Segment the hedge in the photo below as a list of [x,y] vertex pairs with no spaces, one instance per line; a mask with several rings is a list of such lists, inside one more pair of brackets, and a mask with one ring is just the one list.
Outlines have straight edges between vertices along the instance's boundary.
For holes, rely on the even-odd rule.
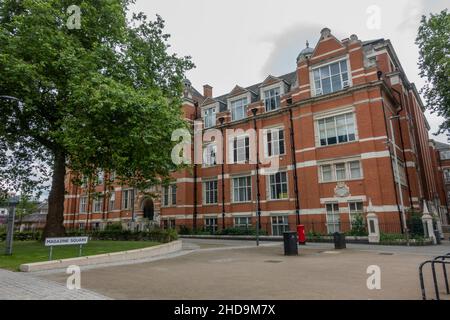
[[[158,229],[154,229],[149,231],[134,232],[127,230],[110,230],[86,232],[80,231],[67,231],[65,236],[89,236],[91,240],[102,240],[125,241],[154,241],[164,243],[170,242],[178,239],[178,235],[176,231],[171,229],[167,230]],[[14,240],[19,241],[29,241],[33,240],[36,241],[42,239],[42,232],[33,232],[14,232]],[[6,241],[6,233],[0,233],[0,241]]]

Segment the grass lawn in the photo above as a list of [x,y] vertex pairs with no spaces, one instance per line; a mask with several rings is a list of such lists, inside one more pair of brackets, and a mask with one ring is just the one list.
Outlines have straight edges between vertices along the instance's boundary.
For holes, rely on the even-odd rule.
[[[0,268],[6,269],[14,271],[18,271],[21,264],[26,263],[48,261],[49,255],[49,247],[45,247],[43,243],[32,241],[14,241],[13,246],[13,256],[8,256],[4,255],[5,246],[5,242],[0,242]],[[82,255],[84,256],[137,249],[157,245],[160,243],[148,241],[89,241],[87,245],[83,245]],[[53,260],[60,259],[78,257],[79,253],[79,246],[53,246]]]

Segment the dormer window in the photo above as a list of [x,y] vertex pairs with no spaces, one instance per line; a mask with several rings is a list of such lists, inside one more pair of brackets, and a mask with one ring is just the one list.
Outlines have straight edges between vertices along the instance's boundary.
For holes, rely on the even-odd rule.
[[313,69],[314,87],[314,92],[316,96],[330,93],[335,92],[341,90],[350,86],[350,83],[348,73],[347,62],[346,60],[342,60],[337,62]]
[[232,101],[231,102],[231,115],[232,121],[243,119],[246,117],[246,106],[248,105],[248,101],[247,97],[238,100]]
[[216,107],[209,107],[211,108],[204,109],[204,113],[203,117],[204,123],[204,128],[208,128],[212,127],[216,125]]
[[266,111],[270,111],[278,109],[280,106],[280,87],[277,87],[264,91],[264,98]]

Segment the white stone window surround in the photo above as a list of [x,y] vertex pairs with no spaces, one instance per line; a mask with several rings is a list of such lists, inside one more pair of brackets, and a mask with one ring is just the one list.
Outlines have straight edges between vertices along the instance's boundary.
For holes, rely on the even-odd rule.
[[[321,96],[323,95],[316,95],[316,89],[314,80],[314,76],[313,72],[314,70],[331,64],[345,60],[347,63],[347,71],[348,75],[349,87],[353,87],[352,76],[352,71],[350,61],[349,54],[345,54],[345,55],[333,58],[329,60],[315,64],[314,65],[309,67],[309,77],[311,92],[311,97]],[[340,91],[335,91],[327,94],[332,94],[343,90],[338,90]]]
[[[208,178],[210,179],[203,180],[202,183],[202,204],[205,206],[213,206],[217,205],[219,200],[218,196],[219,192],[219,182],[217,178]],[[210,189],[207,190],[206,185],[212,182],[216,182],[215,195],[215,202],[209,202],[207,201],[208,197],[208,190],[210,191],[209,192],[213,191],[215,189]]]
[[219,102],[215,102],[201,107],[201,115],[203,122],[204,129],[214,127],[217,123],[216,124],[216,119],[214,119],[214,125],[207,127],[205,125],[205,121],[206,111],[211,109],[215,109],[215,115],[220,112],[220,106]]
[[[245,173],[242,173],[230,176],[231,184],[230,182],[231,202],[232,203],[238,204],[243,203],[251,203],[253,199],[253,183],[252,174],[249,172]],[[250,177],[250,199],[246,201],[237,201],[234,196],[234,179],[239,178],[248,178],[246,177]]]
[[[266,197],[267,201],[288,201],[289,199],[290,192],[289,183],[289,170],[286,168],[282,168],[275,172],[268,174],[265,175],[266,179]],[[286,177],[287,195],[287,197],[278,199],[273,199],[271,196],[271,189],[270,178],[273,174],[274,175],[278,173],[285,173]]]
[[280,95],[279,93],[280,99],[280,105],[281,103],[281,97],[285,94],[287,89],[285,84],[284,81],[281,80],[273,84],[265,86],[262,86],[260,89],[260,96],[261,100],[264,104],[265,112],[272,112],[280,109],[281,105],[276,109],[272,110],[267,110],[266,107],[265,102],[266,98],[265,96],[265,92],[270,90],[273,89],[279,88],[280,90]]
[[[280,123],[281,124],[276,124],[268,126],[262,128],[263,134],[264,157],[263,158],[268,159],[276,157],[281,157],[286,155],[286,140],[288,137],[285,129],[284,124]],[[268,142],[267,135],[270,130],[282,130],[284,135],[283,136],[284,153],[280,154],[273,154],[273,151],[271,156],[268,155]],[[276,141],[279,142],[279,135]],[[272,136],[272,143],[274,141]]]
[[[228,142],[228,160],[227,164],[243,164],[247,163],[246,159],[234,162],[234,141],[235,139],[240,140],[238,141],[244,140],[244,151],[245,149],[245,138],[248,138],[251,143],[250,134],[246,133],[238,133],[234,134],[230,134],[227,138]],[[251,150],[251,146],[249,144],[249,161],[251,158],[251,153],[250,155]]]
[[[359,142],[358,126],[356,114],[354,106],[345,106],[338,108],[334,109],[316,113],[313,114],[314,128],[314,135],[316,148],[332,147],[349,143]],[[341,115],[348,113],[352,113],[353,115],[355,135],[355,140],[330,145],[326,145],[322,146],[320,143],[320,136],[318,120]]]
[[[334,183],[344,181],[355,181],[364,179],[364,175],[362,162],[360,156],[356,157],[352,157],[333,159],[331,160],[317,161],[318,175],[318,179],[319,183]],[[343,164],[341,163],[345,163],[346,171],[346,179],[340,180],[342,179],[336,180],[334,165],[339,164]],[[350,174],[350,163],[358,161],[360,165],[360,178],[351,178],[347,175]],[[327,165],[332,165],[332,180],[326,181],[323,180],[322,170],[322,166]]]
[[[208,143],[204,143],[202,151],[202,167],[206,168],[211,167],[218,165],[217,160],[217,144],[214,142],[206,142]],[[214,158],[215,164],[210,163],[206,160],[211,160]],[[210,153],[213,149],[214,151],[214,156],[215,157],[211,157],[212,153]]]
[[231,117],[231,121],[238,121],[243,119],[238,119],[236,120],[232,119],[232,108],[231,110],[232,102],[233,102],[246,98],[247,98],[247,104],[244,109],[244,120],[247,116],[247,106],[252,103],[251,98],[251,92],[248,92],[241,94],[231,97],[227,99],[227,109],[229,110]]

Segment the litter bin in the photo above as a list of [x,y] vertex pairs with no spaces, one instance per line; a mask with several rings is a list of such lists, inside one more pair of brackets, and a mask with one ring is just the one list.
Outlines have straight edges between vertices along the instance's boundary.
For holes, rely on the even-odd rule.
[[333,234],[335,249],[345,249],[346,247],[345,234],[343,233],[336,232]]
[[285,232],[283,233],[284,241],[284,252],[286,256],[297,255],[298,255],[297,236],[297,232],[293,231],[288,231],[290,232]]
[[297,228],[298,242],[300,245],[304,245],[306,244],[305,227],[304,225],[297,225]]

